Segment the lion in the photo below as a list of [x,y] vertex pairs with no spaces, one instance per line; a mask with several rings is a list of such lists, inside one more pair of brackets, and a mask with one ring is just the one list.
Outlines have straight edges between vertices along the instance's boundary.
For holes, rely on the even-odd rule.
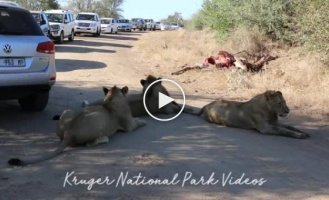
[[15,158],[9,160],[8,163],[11,165],[22,166],[39,162],[52,158],[62,153],[67,146],[88,145],[96,145],[96,144],[108,142],[108,137],[119,131],[130,132],[145,125],[144,121],[137,118],[133,118],[125,95],[128,93],[128,87],[119,88],[115,86],[110,89],[103,88],[105,95],[102,105],[88,106],[78,113],[68,110],[64,112],[60,119],[57,134],[62,139],[60,146],[53,152],[47,155],[31,160],[22,160]]
[[215,101],[204,106],[201,110],[199,114],[205,118],[209,122],[218,124],[230,127],[246,129],[254,129],[263,134],[272,135],[278,135],[302,139],[308,138],[309,134],[290,126],[281,124],[278,123],[278,117],[286,117],[290,111],[282,94],[280,91],[266,91],[266,92],[258,95],[246,102],[241,102],[222,100]]

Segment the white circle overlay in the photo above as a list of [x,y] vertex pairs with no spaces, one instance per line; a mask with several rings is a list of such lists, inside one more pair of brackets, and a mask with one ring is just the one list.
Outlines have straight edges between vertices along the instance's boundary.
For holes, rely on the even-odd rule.
[[[185,106],[185,94],[182,88],[179,84],[172,80],[168,79],[159,79],[150,84],[145,91],[144,95],[143,96],[143,101],[144,107],[147,113],[154,119],[160,121],[169,121],[173,120],[179,116],[183,111]],[[162,119],[155,116],[151,113],[149,111],[146,105],[145,100],[146,95],[149,89],[155,84],[162,81],[167,82],[169,82],[177,86],[180,90],[183,96],[183,104],[181,108],[181,109],[178,114],[177,114],[173,117],[166,119]]]

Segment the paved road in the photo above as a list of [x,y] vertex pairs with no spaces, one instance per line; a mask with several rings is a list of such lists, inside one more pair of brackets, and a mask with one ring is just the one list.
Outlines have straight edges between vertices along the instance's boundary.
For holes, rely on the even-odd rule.
[[[141,89],[137,84],[140,78],[144,77],[143,68],[136,63],[127,62],[127,55],[134,57],[132,49],[134,42],[140,38],[141,33],[107,35],[99,38],[87,37],[78,37],[74,43],[65,43],[56,47],[57,55],[58,81],[51,94],[51,99],[46,110],[40,113],[23,113],[14,101],[0,102],[0,156],[2,160],[0,164],[0,199],[118,199],[122,200],[141,199],[275,199],[329,199],[329,135],[327,126],[321,126],[311,117],[294,115],[289,122],[309,132],[312,137],[306,140],[299,140],[281,137],[264,136],[251,131],[228,128],[206,123],[203,119],[184,114],[173,122],[158,122],[146,116],[147,126],[129,134],[121,133],[114,136],[109,144],[88,148],[67,149],[67,152],[51,160],[22,168],[9,167],[5,162],[13,156],[35,156],[42,152],[52,151],[58,144],[58,140],[55,136],[55,122],[51,120],[52,116],[67,108],[78,108],[82,99],[97,100],[102,94],[99,86],[108,85],[128,85],[133,92]],[[107,179],[115,181],[110,185],[95,185],[88,191],[88,185],[78,181],[102,178]],[[151,185],[150,179],[161,180],[163,185]],[[194,97],[194,101],[204,102],[209,101]],[[256,186],[246,184],[253,181]],[[136,182],[139,173],[141,178]],[[75,185],[73,179],[76,175]],[[167,185],[164,179],[168,179]]]

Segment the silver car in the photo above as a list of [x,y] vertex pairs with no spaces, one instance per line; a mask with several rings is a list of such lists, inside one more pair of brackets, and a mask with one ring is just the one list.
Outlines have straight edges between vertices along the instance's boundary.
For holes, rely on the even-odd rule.
[[44,35],[36,21],[34,19],[29,11],[12,4],[5,3],[0,1],[0,99],[18,99],[18,101],[23,110],[36,111],[40,111],[44,109],[48,103],[49,91],[54,84],[56,79],[55,59],[54,56],[55,50],[54,43]]

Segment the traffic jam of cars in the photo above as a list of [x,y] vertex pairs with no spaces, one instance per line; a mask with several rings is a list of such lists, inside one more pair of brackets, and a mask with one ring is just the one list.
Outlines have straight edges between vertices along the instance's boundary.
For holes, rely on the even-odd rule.
[[119,32],[145,31],[166,30],[171,30],[170,26],[160,22],[156,22],[152,19],[133,18],[132,20],[125,19],[101,18],[97,13],[85,12],[75,13],[69,10],[60,10],[30,11],[13,2],[5,1],[0,1],[0,95],[0,100],[18,100],[20,106],[23,110],[34,111],[41,111],[47,106],[49,95],[49,91],[56,81],[55,52],[55,43],[60,44],[65,40],[74,41],[74,37],[79,34],[88,34],[97,37],[103,34],[116,34]]

